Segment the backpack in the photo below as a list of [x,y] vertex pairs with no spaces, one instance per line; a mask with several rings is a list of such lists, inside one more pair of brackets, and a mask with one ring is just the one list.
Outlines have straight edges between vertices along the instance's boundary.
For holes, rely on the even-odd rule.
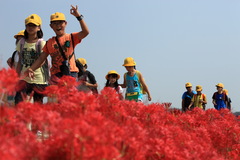
[[[48,81],[50,77],[49,70],[49,66],[48,61],[46,58],[44,65],[43,63],[42,67],[44,74],[45,82],[49,82]],[[43,39],[38,39],[37,43],[36,41],[36,46],[35,46],[37,54],[38,52],[40,56],[43,47],[42,44]],[[21,38],[19,42],[20,44],[20,56],[22,56],[22,52],[24,47],[25,42],[25,38]],[[23,65],[23,64],[21,61],[21,69]],[[47,45],[47,40],[46,43],[45,45]],[[37,56],[36,60],[38,58]]]
[[10,66],[12,69],[12,67],[16,68],[16,66],[14,66],[15,58],[16,53],[17,55],[17,51],[16,50],[12,53]]
[[[142,84],[140,83],[139,76],[140,78],[139,73],[141,73],[137,70],[136,69],[136,73],[138,77],[138,81],[140,85],[140,90],[142,93],[143,94],[147,94],[147,91],[144,89],[143,88]],[[125,73],[124,75],[124,79],[126,82],[126,77],[127,73]]]
[[[89,77],[90,73],[91,72],[87,70],[81,75],[81,79],[79,80],[84,81],[88,81],[89,79],[90,83],[94,83],[92,82],[91,81]],[[97,88],[93,87],[88,87],[92,92],[92,93],[96,95],[97,93],[98,95],[98,91]]]

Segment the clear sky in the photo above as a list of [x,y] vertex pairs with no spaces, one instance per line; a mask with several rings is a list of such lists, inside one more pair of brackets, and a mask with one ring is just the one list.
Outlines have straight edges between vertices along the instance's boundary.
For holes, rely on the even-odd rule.
[[207,96],[208,100],[207,108],[213,108],[211,97],[216,90],[215,85],[220,82],[224,84],[232,100],[233,111],[240,111],[240,78],[239,74],[240,44],[240,0],[40,0],[0,0],[1,9],[0,14],[1,23],[0,28],[1,32],[0,63],[0,67],[7,67],[6,61],[11,55],[15,48],[15,40],[12,35],[25,28],[24,21],[27,16],[34,13],[39,15],[43,20],[42,28],[45,40],[55,35],[49,25],[50,15],[56,12],[61,12],[65,14],[68,23],[66,33],[77,32],[80,30],[79,24],[75,18],[69,12],[71,4],[79,6],[79,12],[83,14],[90,30],[90,35],[83,40],[75,49],[76,57],[78,58],[82,57],[87,59],[89,70],[94,74],[99,85],[99,89],[103,88],[106,82],[105,76],[109,70],[116,70],[121,76],[119,83],[123,82],[123,75],[126,71],[122,65],[125,57],[133,57],[137,64],[137,69],[140,70],[144,77],[152,95],[152,102],[172,102],[172,107],[181,108],[181,97],[185,89],[185,82],[191,82],[195,88],[196,85],[202,85],[203,91]]

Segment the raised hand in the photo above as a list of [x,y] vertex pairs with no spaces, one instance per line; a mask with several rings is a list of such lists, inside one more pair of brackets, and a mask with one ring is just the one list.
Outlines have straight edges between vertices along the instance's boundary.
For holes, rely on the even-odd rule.
[[75,8],[72,4],[71,6],[72,8],[70,10],[70,14],[74,15],[76,17],[80,16],[80,13],[78,12],[78,8],[77,4]]

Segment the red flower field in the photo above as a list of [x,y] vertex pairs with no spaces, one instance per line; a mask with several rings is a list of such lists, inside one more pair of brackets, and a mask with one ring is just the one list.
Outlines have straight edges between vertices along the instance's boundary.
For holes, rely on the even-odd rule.
[[[98,97],[85,94],[74,89],[75,81],[70,77],[64,77],[61,81],[58,86],[51,86],[46,89],[46,94],[57,96],[58,103],[36,104],[32,104],[27,102],[23,102],[14,107],[4,106],[0,107],[0,159],[9,160],[151,160],[164,159],[184,160],[188,159],[203,160],[240,159],[240,118],[235,116],[227,110],[218,111],[214,109],[210,109],[206,111],[197,108],[186,113],[171,108],[169,103],[163,104],[155,103],[148,105],[131,101],[123,101],[119,100],[115,92],[111,90],[102,90]],[[18,79],[14,70],[8,70],[4,69],[0,71],[0,93],[9,93],[13,92]]]

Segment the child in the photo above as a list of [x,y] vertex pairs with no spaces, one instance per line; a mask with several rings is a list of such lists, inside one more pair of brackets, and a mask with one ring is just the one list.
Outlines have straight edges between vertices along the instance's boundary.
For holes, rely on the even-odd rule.
[[196,91],[193,91],[192,88],[192,84],[189,82],[188,81],[185,85],[185,87],[187,91],[183,93],[182,98],[182,110],[183,112],[187,111],[192,99],[193,95],[197,94],[196,93]]
[[228,90],[227,89],[223,89],[223,94],[224,92],[227,96],[228,97],[227,102],[227,107],[231,112],[231,101],[232,103],[231,99],[228,94]]
[[[194,94],[191,100],[191,102],[189,106],[188,107],[189,110],[194,108],[197,107],[201,108],[201,109],[205,110],[205,104],[207,104],[207,102],[206,95],[202,93],[202,86],[199,85],[197,86],[196,87],[197,94]],[[193,108],[192,106],[193,104]]]
[[118,80],[120,77],[120,75],[114,70],[110,70],[112,71],[109,71],[107,75],[105,77],[107,81],[105,87],[110,87],[116,90],[117,94],[118,94],[120,99],[122,100],[123,98],[123,91],[122,87],[118,84]]
[[[10,68],[15,69],[17,68],[18,61],[19,59],[18,52],[16,49],[12,54],[12,56],[7,60],[7,64],[8,64]],[[8,106],[13,106],[15,101],[15,99],[14,98],[16,93],[12,93],[12,95],[7,94],[3,97],[5,97],[5,102],[7,103],[4,103],[10,105]],[[15,35],[14,36],[14,37],[16,40],[15,44],[17,45],[18,41],[22,38],[24,37],[24,30],[22,30]]]
[[[10,68],[12,68],[16,69],[17,68],[17,64],[19,59],[17,52],[18,51],[14,51],[11,57],[7,60],[7,64],[8,64]],[[24,37],[24,31],[26,30],[23,30],[19,32],[15,35],[14,36],[14,37],[16,40],[15,44],[17,45],[18,41],[22,38]]]
[[217,92],[214,93],[212,97],[213,101],[212,99],[212,103],[214,104],[215,109],[219,110],[225,108],[227,108],[227,103],[228,97],[223,91],[224,85],[222,83],[218,83],[216,86],[217,88]]
[[142,75],[139,71],[136,70],[136,63],[132,57],[129,57],[125,58],[123,66],[126,68],[127,72],[124,76],[124,82],[122,85],[123,88],[126,88],[126,94],[125,99],[129,100],[133,100],[143,102],[143,91],[147,91],[146,92],[148,96],[148,100],[151,101],[151,96],[147,86]]
[[[51,57],[52,62],[52,66],[50,70],[51,72],[51,81],[53,84],[58,82],[58,79],[62,77],[64,75],[69,75],[73,77],[77,78],[78,69],[76,65],[75,60],[74,50],[75,46],[81,42],[81,40],[85,38],[89,33],[88,27],[87,26],[84,20],[82,15],[78,12],[78,7],[71,6],[70,13],[77,18],[78,21],[82,30],[82,31],[69,34],[66,33],[65,30],[67,23],[65,16],[63,13],[56,12],[50,16],[50,25],[54,32],[55,32],[56,36],[51,38],[47,41],[47,43],[43,49],[43,53],[38,59],[28,70],[25,74],[31,77],[35,77],[33,71],[40,67],[42,63],[46,60],[48,55],[52,56]],[[68,74],[65,73],[70,73]]]
[[81,84],[77,87],[79,91],[89,92],[90,90],[94,95],[98,94],[98,90],[97,89],[98,85],[94,75],[89,71],[86,69],[88,68],[86,59],[82,58],[78,58],[76,61],[76,64],[79,70],[78,75],[78,80],[80,83]]
[[43,102],[43,97],[42,90],[47,86],[47,82],[46,73],[44,69],[42,67],[37,69],[34,71],[35,77],[34,79],[30,79],[29,77],[24,77],[22,76],[25,71],[30,67],[41,54],[42,50],[42,48],[45,44],[45,41],[42,40],[43,34],[41,27],[42,22],[40,17],[36,14],[32,14],[25,19],[25,23],[26,27],[24,34],[24,38],[21,39],[18,43],[16,49],[18,51],[19,57],[18,65],[16,70],[20,77],[20,79],[19,83],[17,87],[17,92],[15,98],[15,104],[17,104],[22,101],[26,98],[26,95],[32,94],[33,96],[34,102],[44,103]]

